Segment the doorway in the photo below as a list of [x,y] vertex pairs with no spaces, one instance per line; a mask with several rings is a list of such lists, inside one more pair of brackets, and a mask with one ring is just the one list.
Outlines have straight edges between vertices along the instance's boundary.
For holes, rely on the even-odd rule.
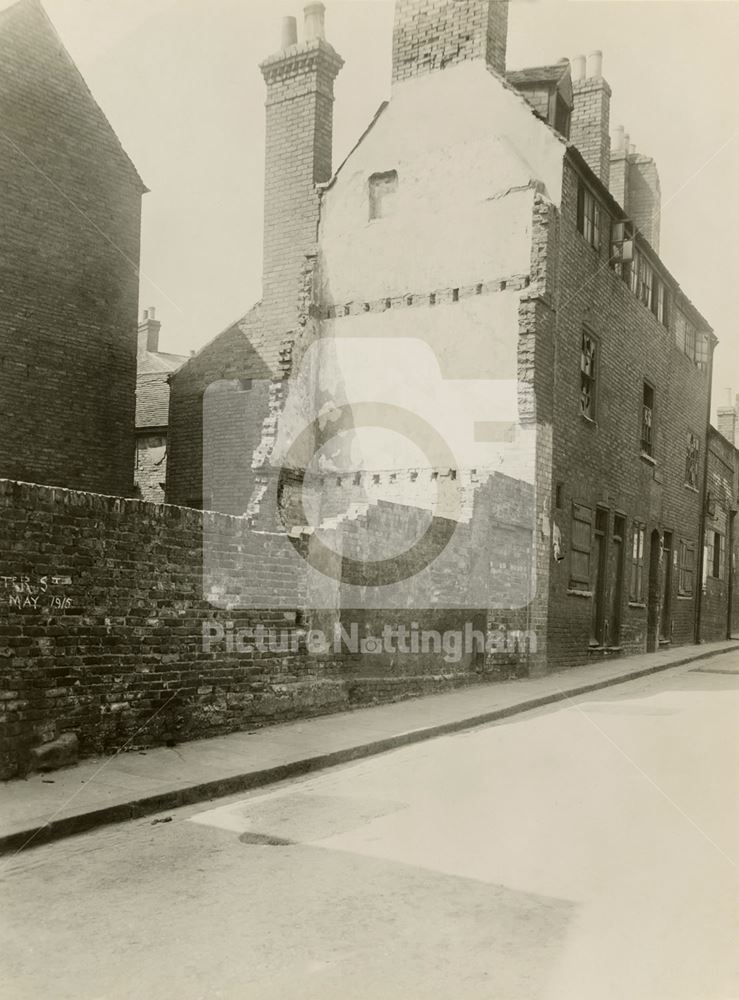
[[624,516],[616,514],[614,518],[612,541],[611,564],[610,574],[611,578],[610,601],[608,624],[608,644],[613,647],[620,646],[620,635],[622,611],[624,564],[624,544],[626,528],[626,520]]
[[655,529],[651,535],[649,571],[648,597],[647,636],[647,652],[655,652],[659,647],[659,616],[661,596],[661,585],[662,540],[659,531]]
[[595,577],[593,587],[594,598],[591,628],[591,645],[601,646],[605,644],[606,632],[606,580],[608,525],[609,510],[599,507],[596,511],[594,538],[593,562]]
[[673,558],[673,549],[672,532],[665,531],[663,540],[662,569],[662,600],[660,618],[659,637],[661,643],[669,643],[671,638],[672,584]]

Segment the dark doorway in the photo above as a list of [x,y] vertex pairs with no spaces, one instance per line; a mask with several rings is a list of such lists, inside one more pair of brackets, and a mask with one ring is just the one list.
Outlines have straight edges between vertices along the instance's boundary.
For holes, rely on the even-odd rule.
[[669,643],[671,639],[672,584],[673,556],[673,548],[672,533],[665,531],[663,542],[662,567],[662,601],[660,617],[659,637],[661,643]]
[[626,518],[621,515],[615,515],[613,527],[610,576],[611,580],[609,616],[608,621],[608,645],[615,647],[620,645],[620,636],[623,594],[624,556],[624,543],[626,527]]
[[648,597],[647,638],[647,652],[653,652],[659,648],[659,615],[661,596],[661,567],[662,545],[659,531],[655,529],[651,535],[649,573]]
[[605,644],[606,622],[605,618],[606,606],[606,580],[608,525],[608,510],[599,507],[596,511],[594,541],[593,562],[595,578],[593,582],[593,592],[594,596],[593,613],[591,628],[591,644],[601,646]]

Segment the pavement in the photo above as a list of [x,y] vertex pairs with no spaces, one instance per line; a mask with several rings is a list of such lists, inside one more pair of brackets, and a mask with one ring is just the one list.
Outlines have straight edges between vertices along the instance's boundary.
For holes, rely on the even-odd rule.
[[443,735],[458,732],[675,667],[739,649],[739,640],[729,640],[579,666],[542,677],[475,685],[457,691],[272,726],[258,730],[143,751],[121,752],[109,758],[88,758],[75,767],[3,783],[0,789],[0,854],[9,854],[99,827],[245,791]]

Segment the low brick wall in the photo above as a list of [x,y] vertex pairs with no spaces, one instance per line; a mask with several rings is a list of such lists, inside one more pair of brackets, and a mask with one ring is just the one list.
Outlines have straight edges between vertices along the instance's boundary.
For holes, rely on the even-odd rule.
[[[0,697],[3,701],[0,776],[6,778],[24,772],[31,748],[71,730],[79,736],[81,754],[115,751],[128,741],[133,747],[230,732],[254,723],[326,711],[346,704],[347,694],[330,659],[306,655],[299,615],[301,581],[286,571],[280,541],[269,534],[251,533],[239,519],[175,507],[0,480]],[[257,558],[261,569],[256,584],[275,594],[275,610],[252,612],[220,610],[202,597],[202,539],[204,530],[223,535],[225,544]],[[203,623],[226,630],[260,625],[285,631],[287,652],[229,650],[223,642],[204,652],[202,639]]]
[[[268,722],[331,711],[370,701],[389,700],[484,679],[510,667],[510,656],[467,655],[452,663],[442,649],[407,661],[373,655],[368,663],[343,651],[306,649],[310,626],[330,632],[338,616],[329,610],[309,615],[305,610],[305,575],[282,535],[252,530],[244,519],[173,506],[0,480],[0,779],[21,775],[27,770],[33,749],[66,733],[75,733],[82,756],[221,734]],[[461,610],[413,615],[425,627],[462,628],[467,620],[484,630],[484,615]],[[228,637],[259,626],[277,631],[281,648],[245,649]],[[341,616],[358,622],[362,633],[377,634],[383,625],[383,611],[364,615],[350,611]],[[203,587],[203,539],[216,554],[214,572]],[[233,610],[266,595],[269,610]],[[393,514],[393,505],[386,505],[380,529]],[[217,639],[209,646],[203,643],[204,628]]]

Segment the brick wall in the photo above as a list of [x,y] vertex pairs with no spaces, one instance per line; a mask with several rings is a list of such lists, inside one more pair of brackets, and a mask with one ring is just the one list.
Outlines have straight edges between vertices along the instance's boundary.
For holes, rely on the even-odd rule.
[[[297,540],[298,553],[282,534],[252,529],[245,519],[183,508],[0,480],[0,779],[25,773],[30,749],[69,731],[78,734],[82,756],[225,733],[250,726],[473,682],[499,673],[501,665],[526,664],[524,655],[455,655],[454,648],[421,647],[406,656],[377,656],[374,648],[358,655],[345,648],[308,648],[311,627],[330,637],[338,615],[330,610],[311,611],[305,540]],[[465,609],[375,612],[349,606],[341,619],[349,632],[354,621],[361,638],[380,636],[385,624],[440,630],[463,630],[468,622],[484,632],[485,614]],[[495,491],[499,530],[508,537],[496,572],[501,592],[526,570],[521,564],[522,544],[508,515],[513,498],[505,488]],[[442,569],[435,570],[440,590],[467,586],[476,545],[469,528],[463,528]],[[375,549],[398,519],[407,520],[409,510],[386,502],[353,529],[357,545]],[[275,632],[276,642],[260,649],[254,636],[243,639],[253,649],[238,646],[238,630],[262,628]],[[525,625],[499,608],[495,625],[504,631]],[[203,644],[204,626],[215,639],[210,647]],[[431,524],[430,542],[444,525]]]
[[143,185],[62,47],[39,5],[23,2],[5,14],[0,40],[0,112],[4,137],[0,149],[0,168],[5,192],[0,259],[0,475],[115,494],[131,494],[133,479],[140,202]]
[[398,82],[468,60],[483,59],[499,74],[505,74],[508,12],[508,0],[397,0],[393,38],[393,82]]
[[[575,502],[595,511],[600,504],[608,513],[609,551],[613,552],[614,514],[624,515],[627,525],[620,644],[624,652],[642,652],[646,649],[648,625],[647,595],[650,563],[650,539],[653,531],[672,532],[671,640],[675,645],[694,642],[702,490],[710,377],[675,347],[674,331],[662,325],[607,263],[609,247],[606,235],[599,251],[590,246],[576,228],[577,172],[569,164],[565,175],[557,254],[558,279],[552,486],[553,519],[561,535],[564,558],[552,564],[552,584],[549,613],[549,661],[552,666],[580,663],[587,659],[594,598],[570,592],[572,549],[572,513]],[[586,326],[598,340],[595,422],[580,415],[581,334]],[[629,602],[631,528],[634,520],[645,524],[644,595],[641,601]],[[647,378],[655,388],[654,464],[640,455],[640,435],[643,381]],[[681,539],[696,547],[693,596],[678,594],[678,568],[673,561]],[[685,484],[687,432],[696,434],[701,445],[697,489]],[[607,570],[610,587],[615,569],[610,554]]]
[[[729,628],[729,597],[733,542],[733,514],[736,504],[734,488],[736,453],[732,445],[711,427],[709,435],[708,470],[708,506],[705,525],[706,537],[706,564],[703,577],[703,591],[701,607],[701,638],[704,642],[726,639]],[[720,565],[714,565],[712,557],[715,549],[715,532],[720,536],[719,546],[723,548],[723,554],[719,556]]]

